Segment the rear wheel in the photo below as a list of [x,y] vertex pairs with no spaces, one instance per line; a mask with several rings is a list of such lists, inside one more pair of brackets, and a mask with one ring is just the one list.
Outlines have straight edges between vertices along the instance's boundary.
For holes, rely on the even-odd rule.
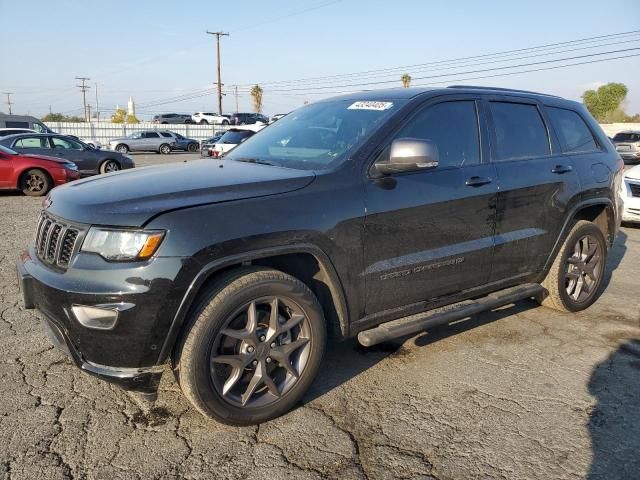
[[159,151],[160,153],[165,155],[170,153],[171,151],[171,149],[169,145],[167,144],[163,144],[159,147]]
[[229,125],[229,121],[227,120],[223,120],[221,123],[221,124],[226,126]]
[[607,253],[607,245],[602,231],[594,224],[588,221],[582,220],[576,222],[567,236],[549,272],[542,285],[547,290],[548,294],[538,300],[544,305],[557,310],[568,312],[573,312],[583,310],[595,302],[600,287],[604,276]]
[[201,120],[200,120],[199,124],[203,125],[207,125],[210,123],[207,120],[203,119]]
[[195,152],[198,150],[198,145],[194,143],[190,143],[187,148],[188,152],[194,153]]
[[129,149],[127,145],[123,144],[118,144],[115,149],[116,151],[120,153],[125,154],[129,152]]
[[45,171],[38,169],[30,169],[21,176],[20,184],[19,186],[23,193],[28,196],[44,196],[52,187],[52,182],[50,177]]
[[203,414],[228,424],[245,425],[260,423],[284,414],[297,404],[317,374],[325,347],[326,335],[325,323],[321,308],[312,292],[299,280],[280,271],[264,269],[246,269],[235,272],[222,284],[209,291],[193,314],[192,322],[176,355],[177,362],[176,369],[182,390],[194,406]]
[[114,160],[106,160],[101,164],[99,168],[99,172],[102,174],[118,171],[120,170],[120,165]]

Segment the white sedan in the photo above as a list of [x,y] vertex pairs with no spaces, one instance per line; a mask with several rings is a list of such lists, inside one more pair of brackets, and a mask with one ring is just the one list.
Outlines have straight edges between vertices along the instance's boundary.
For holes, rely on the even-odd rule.
[[211,148],[211,156],[214,158],[219,158],[239,144],[245,141],[267,125],[260,123],[251,125],[234,127],[227,130],[217,142]]
[[206,124],[225,125],[229,125],[229,119],[225,116],[220,115],[213,113],[201,112],[197,112],[192,115],[192,119],[194,123],[199,124],[208,125]]
[[627,222],[640,223],[640,164],[626,170],[625,170],[621,187],[621,194],[624,206],[623,205],[622,221]]

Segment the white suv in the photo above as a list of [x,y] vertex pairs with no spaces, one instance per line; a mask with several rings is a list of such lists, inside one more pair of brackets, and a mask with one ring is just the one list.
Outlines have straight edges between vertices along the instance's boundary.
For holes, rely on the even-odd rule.
[[220,115],[212,113],[201,112],[197,112],[192,115],[192,119],[194,123],[199,124],[210,124],[229,125],[229,119],[225,116]]

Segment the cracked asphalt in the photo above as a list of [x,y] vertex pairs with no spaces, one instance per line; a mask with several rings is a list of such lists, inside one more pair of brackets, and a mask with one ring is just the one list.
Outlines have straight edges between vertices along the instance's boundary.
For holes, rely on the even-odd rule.
[[256,427],[232,428],[204,418],[189,406],[169,371],[163,377],[158,401],[152,406],[75,369],[62,353],[52,348],[40,327],[38,313],[22,309],[13,263],[32,236],[41,200],[2,192],[0,202],[0,479],[175,479],[281,479],[393,479],[397,478],[446,479],[493,478],[520,479],[640,479],[640,229],[623,228],[609,257],[607,287],[596,305],[576,315],[560,314],[527,301],[419,335],[403,342],[366,350],[350,342],[331,346],[319,377],[299,408],[282,418]]

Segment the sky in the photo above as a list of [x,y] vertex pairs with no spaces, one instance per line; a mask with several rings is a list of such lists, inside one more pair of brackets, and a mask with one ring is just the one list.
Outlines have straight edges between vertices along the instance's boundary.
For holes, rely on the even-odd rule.
[[[502,70],[487,70],[503,66],[504,57],[489,56],[457,63],[432,63],[631,31],[640,30],[640,0],[433,1],[343,0],[245,0],[238,2],[139,0],[31,1],[0,0],[0,92],[12,92],[13,112],[41,116],[50,111],[82,115],[82,96],[74,77],[90,77],[88,98],[94,108],[96,86],[103,117],[118,105],[125,106],[130,95],[136,101],[138,117],[148,120],[155,113],[217,111],[215,39],[207,30],[231,33],[221,40],[224,113],[236,110],[233,85],[238,85],[239,111],[253,111],[248,88],[257,83],[263,87],[263,112],[269,115],[287,112],[303,104],[341,92],[401,86],[400,75],[405,70],[413,76],[413,85],[465,83],[541,91],[577,100],[585,90],[610,82],[623,82],[629,89],[625,110],[631,114],[640,113],[640,56],[627,56],[640,54],[640,33],[603,40],[599,43],[566,45],[552,57],[529,51],[512,57],[510,65],[574,58],[570,60]],[[601,59],[615,56],[627,57],[606,62],[490,78],[476,77]],[[0,111],[7,111],[6,95],[0,96]],[[303,79],[352,74],[348,76],[299,81]],[[613,50],[617,53],[584,57]],[[384,68],[391,71],[362,73]],[[394,68],[429,63],[420,67]]]

